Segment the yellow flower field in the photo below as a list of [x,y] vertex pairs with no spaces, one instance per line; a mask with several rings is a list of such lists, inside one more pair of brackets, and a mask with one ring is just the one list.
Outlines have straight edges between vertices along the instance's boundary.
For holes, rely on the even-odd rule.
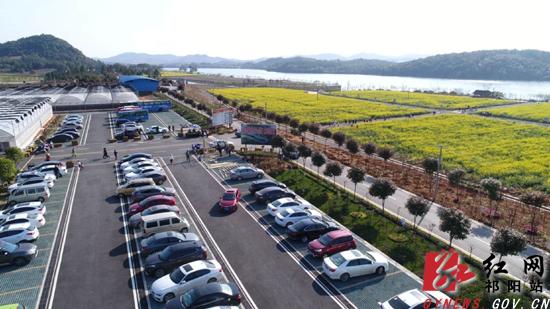
[[463,96],[432,94],[383,90],[354,90],[352,91],[344,91],[334,92],[331,94],[355,98],[367,99],[385,102],[424,107],[431,108],[454,109],[462,109],[470,107],[480,107],[498,105],[511,103],[513,101],[500,99],[478,98]]
[[546,123],[550,123],[550,102],[543,103],[537,103],[522,105],[512,106],[497,108],[493,108],[484,110],[479,113],[485,113],[496,116],[501,117],[510,118],[540,122]]
[[372,118],[377,118],[426,113],[424,109],[393,106],[385,104],[353,99],[321,95],[317,96],[316,93],[310,93],[300,90],[295,90],[279,88],[222,88],[218,89],[211,89],[210,92],[216,95],[220,94],[230,100],[235,100],[242,104],[248,103],[255,107],[260,107],[264,108],[267,103],[267,111],[282,115],[287,115],[301,122],[330,123],[334,121],[364,120]]
[[461,167],[481,178],[491,176],[501,179],[505,184],[520,187],[532,187],[550,191],[550,128],[542,127],[537,125],[519,124],[508,120],[492,119],[469,115],[440,115],[431,117],[383,121],[372,123],[360,124],[356,127],[347,127],[335,128],[334,131],[341,131],[363,143],[371,141],[379,145],[386,145],[393,148],[398,152],[406,154],[413,159],[420,160],[429,156],[436,157],[438,153],[438,146],[443,145],[443,161],[445,169]]

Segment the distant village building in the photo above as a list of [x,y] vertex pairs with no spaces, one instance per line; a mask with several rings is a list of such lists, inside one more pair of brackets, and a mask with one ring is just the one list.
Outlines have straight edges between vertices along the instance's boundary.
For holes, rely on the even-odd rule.
[[483,90],[475,90],[473,94],[474,97],[487,98],[495,98],[500,99],[504,97],[503,93],[495,91]]

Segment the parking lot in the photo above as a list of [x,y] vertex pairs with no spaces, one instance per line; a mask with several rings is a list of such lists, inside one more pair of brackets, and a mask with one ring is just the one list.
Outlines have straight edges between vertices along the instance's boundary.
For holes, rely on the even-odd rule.
[[[84,170],[70,169],[68,174],[57,182],[47,206],[46,225],[40,230],[41,236],[36,243],[40,251],[37,258],[23,268],[1,267],[0,303],[20,302],[31,308],[67,308],[96,308],[103,307],[126,308],[162,308],[163,304],[158,303],[151,298],[150,286],[155,279],[143,274],[143,261],[138,242],[141,233],[127,229],[128,200],[118,198],[115,193],[116,186],[124,181],[111,152],[116,149],[120,157],[137,151],[151,153],[166,172],[168,180],[163,184],[176,190],[177,205],[190,224],[190,232],[196,233],[207,245],[209,258],[214,258],[221,263],[227,280],[237,283],[242,292],[244,308],[377,308],[377,301],[383,301],[405,290],[420,287],[419,279],[393,262],[383,276],[372,275],[351,279],[345,283],[331,280],[322,275],[321,260],[313,258],[308,254],[304,243],[287,240],[283,229],[275,224],[263,205],[256,204],[252,196],[245,195],[237,212],[227,215],[219,213],[216,203],[226,187],[237,187],[247,194],[250,181],[226,181],[229,169],[243,164],[237,156],[219,162],[216,155],[210,155],[199,162],[196,157],[185,163],[185,152],[193,144],[202,142],[201,138],[179,139],[174,136],[165,139],[158,135],[152,140],[107,143],[113,132],[113,116],[107,112],[87,113],[80,146],[75,147],[78,155],[76,160],[83,162]],[[177,133],[181,125],[188,125],[187,121],[171,111],[152,114],[143,126],[175,126]],[[71,160],[71,145],[52,150],[52,160]],[[376,250],[361,240],[358,244],[359,249]],[[103,147],[108,149],[110,158],[102,158]],[[174,164],[168,164],[171,154],[176,159]],[[237,139],[232,139],[238,149],[241,145]],[[42,161],[43,157],[39,156],[32,161]]]

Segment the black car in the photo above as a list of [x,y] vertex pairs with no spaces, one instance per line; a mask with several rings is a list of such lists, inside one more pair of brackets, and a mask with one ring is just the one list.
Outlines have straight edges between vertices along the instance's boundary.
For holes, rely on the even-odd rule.
[[284,188],[276,187],[268,187],[256,192],[255,195],[256,201],[260,203],[266,203],[271,202],[280,198],[288,197],[292,198],[296,198],[296,194],[288,189]]
[[192,242],[186,242],[170,246],[161,251],[162,252],[155,253],[147,257],[144,264],[145,271],[147,275],[153,275],[158,278],[161,277],[170,272],[178,266],[198,260],[203,260],[207,258],[206,248],[201,241],[196,241]]
[[60,143],[67,142],[73,140],[73,138],[72,136],[68,134],[61,133],[56,135],[55,135],[47,140],[49,142],[56,143]]
[[69,133],[78,133],[78,131],[74,128],[61,128],[54,134]]
[[125,135],[126,136],[129,138],[133,138],[139,135],[139,131],[140,130],[127,128],[128,129],[125,129],[116,133],[115,136],[116,139],[123,139]]
[[153,158],[151,154],[143,153],[132,153],[134,154],[125,155],[120,161],[121,163],[129,161],[136,158],[144,158],[151,159]]
[[308,218],[299,221],[294,224],[290,225],[287,229],[287,233],[290,239],[299,239],[304,242],[319,238],[322,235],[331,231],[338,230],[338,226],[334,222],[312,218]]
[[238,306],[241,302],[240,292],[237,286],[233,282],[227,283],[210,283],[191,290],[185,293],[180,297],[171,300],[166,303],[165,309],[194,309],[211,308],[217,306]]
[[286,188],[286,185],[282,183],[273,180],[265,179],[264,180],[260,180],[252,182],[251,186],[250,184],[248,191],[249,189],[250,194],[256,194],[254,193],[268,187],[275,187]]
[[58,166],[65,166],[65,163],[61,161],[53,160],[49,160],[51,161],[45,161],[40,163],[33,166],[30,170],[34,171],[39,169],[45,166],[49,166],[53,165]]
[[69,135],[74,139],[78,138],[80,137],[80,133],[79,133],[75,131],[62,131],[64,132],[60,132],[56,133],[56,135],[61,134],[65,134]]
[[37,246],[33,244],[27,243],[14,244],[1,240],[0,241],[0,265],[7,264],[14,264],[18,266],[22,266],[27,264],[36,256],[37,252]]
[[188,138],[193,138],[202,136],[202,132],[197,130],[193,130],[195,129],[188,131],[185,133],[185,137]]
[[145,239],[141,240],[141,252],[147,255],[164,250],[166,247],[177,244],[181,243],[190,242],[194,242],[200,240],[196,234],[192,233],[182,233],[170,231],[168,232],[163,232],[155,234]]
[[122,118],[118,118],[116,121],[116,126],[119,126],[128,122],[132,122],[130,120]]

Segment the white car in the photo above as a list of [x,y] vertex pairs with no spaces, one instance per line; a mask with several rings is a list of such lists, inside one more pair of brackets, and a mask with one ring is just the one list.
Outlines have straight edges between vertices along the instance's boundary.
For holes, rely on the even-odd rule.
[[[417,289],[412,289],[395,296],[388,300],[382,303],[378,302],[380,309],[411,309],[424,308],[424,304],[430,299],[431,305],[429,308],[438,309],[442,309],[446,300],[449,300],[451,303],[451,307],[454,308],[454,302],[448,296],[441,292],[437,291],[421,291]],[[439,304],[436,308],[436,300],[439,300]],[[444,307],[447,308],[448,304]]]
[[267,208],[269,214],[275,217],[277,213],[283,209],[284,209],[288,207],[300,207],[304,209],[310,209],[312,205],[304,201],[302,201],[288,197],[284,197],[286,198],[281,198],[274,201],[270,203],[268,203]]
[[0,221],[14,214],[23,213],[32,213],[44,215],[46,212],[46,208],[45,204],[37,201],[32,201],[34,202],[29,202],[19,203],[1,211],[0,212]]
[[39,228],[45,225],[46,221],[43,215],[38,213],[28,213],[22,212],[24,213],[17,213],[0,220],[0,227],[3,226],[22,223],[28,223]]
[[[152,165],[148,166],[149,163],[145,165],[147,166],[141,166],[137,168],[132,168],[134,169],[132,171],[129,171],[128,167],[125,173],[123,169],[123,172],[125,176],[126,176],[131,173],[138,174],[143,174],[148,172],[157,171],[163,171],[162,167],[161,167],[157,165]],[[153,164],[155,163],[151,163],[149,164]]]
[[324,259],[323,264],[323,271],[330,279],[337,280],[346,281],[350,278],[374,273],[380,275],[386,272],[389,266],[388,260],[381,254],[377,252],[367,252],[363,253],[356,249],[340,252]]
[[144,131],[144,129],[142,125],[134,122],[127,122],[129,123],[122,124],[121,127],[124,131],[127,128],[134,128],[138,130]]
[[289,207],[282,210],[277,213],[275,217],[275,220],[277,224],[283,227],[287,227],[303,219],[310,218],[322,219],[322,214],[316,210],[310,209],[304,209],[299,206],[295,206],[293,207]]
[[141,162],[135,165],[132,165],[127,167],[123,169],[123,173],[126,174],[132,172],[136,172],[143,168],[150,167],[157,167],[159,166],[157,162],[152,161],[150,162]]
[[6,241],[11,243],[16,244],[23,241],[32,241],[36,240],[39,236],[39,232],[36,226],[34,226],[29,223],[21,223],[19,224],[14,224],[0,227],[0,240]]
[[49,182],[55,182],[57,178],[56,177],[55,175],[47,174],[39,172],[35,170],[25,172],[18,174],[15,181],[18,183],[23,181],[27,179],[39,177],[44,177],[45,180]]
[[54,182],[50,180],[46,180],[45,178],[41,178],[37,177],[38,178],[29,178],[13,184],[8,187],[8,191],[10,194],[20,186],[33,184],[37,184],[44,183],[44,185],[51,189],[54,185]]
[[165,173],[163,169],[159,167],[151,167],[149,168],[142,169],[135,172],[131,172],[127,173],[124,175],[127,182],[128,181],[138,178],[146,178],[151,175],[151,173],[155,172],[164,175]]
[[152,159],[147,158],[143,157],[138,157],[126,162],[124,162],[120,165],[121,169],[123,169],[129,166],[134,165],[141,162],[154,162],[154,160]]
[[223,277],[221,265],[216,260],[199,260],[180,266],[171,273],[160,278],[153,282],[151,289],[153,297],[157,302],[164,302],[181,295],[186,292],[194,288],[202,286],[206,284],[221,281]]
[[153,126],[146,128],[146,134],[152,134],[167,133],[169,132],[168,128],[159,126]]

